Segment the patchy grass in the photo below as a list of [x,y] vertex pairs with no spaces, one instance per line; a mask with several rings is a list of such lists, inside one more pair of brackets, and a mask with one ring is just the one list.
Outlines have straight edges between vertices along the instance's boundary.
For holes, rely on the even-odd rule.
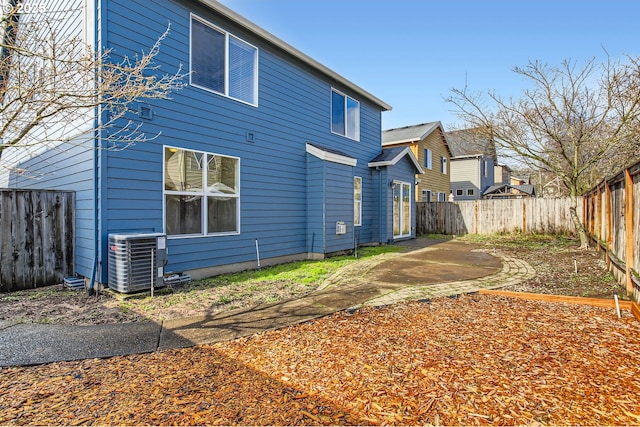
[[563,235],[550,235],[517,233],[502,233],[493,235],[483,235],[471,234],[459,237],[458,239],[463,241],[491,246],[495,246],[501,248],[525,248],[535,250],[535,249],[548,248],[555,250],[561,250],[579,246],[579,241],[574,238]]
[[65,288],[60,289],[56,287],[44,287],[42,288],[38,288],[6,293],[0,293],[0,303],[6,303],[24,301],[32,301],[45,300],[54,296],[68,296],[70,297],[75,295],[76,291]]
[[329,276],[348,264],[387,253],[401,251],[402,247],[390,245],[358,248],[358,258],[349,255],[331,257],[322,260],[300,261],[193,281],[189,284],[155,291],[152,298],[148,292],[126,295],[110,292],[91,297],[80,291],[69,290],[59,285],[0,295],[0,320],[9,320],[19,322],[36,322],[78,324],[114,323],[148,320],[158,321],[253,306],[301,297],[315,290]]
[[[112,293],[89,297],[85,292],[69,290],[60,285],[0,295],[0,319],[18,322],[41,322],[63,324],[84,324],[117,323],[146,320],[159,321],[272,303],[303,296],[315,290],[330,276],[342,268],[358,260],[353,256],[337,256],[322,260],[294,262],[255,270],[217,276],[170,289],[157,290],[152,298],[148,292],[131,295]],[[528,281],[510,287],[505,290],[575,296],[611,298],[616,290],[622,298],[627,298],[625,290],[616,281],[595,249],[580,250],[578,240],[569,237],[515,233],[490,236],[468,235],[457,239],[498,251],[528,262],[536,271],[536,276]],[[372,259],[378,255],[405,250],[401,244],[358,248],[359,260]],[[443,240],[451,237],[440,235],[424,236],[432,240]],[[579,273],[575,274],[575,263]]]

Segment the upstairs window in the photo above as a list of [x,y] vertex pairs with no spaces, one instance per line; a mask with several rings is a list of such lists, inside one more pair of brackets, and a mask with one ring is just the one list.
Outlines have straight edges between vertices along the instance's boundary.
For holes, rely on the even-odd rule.
[[257,48],[199,18],[192,16],[191,21],[191,50],[190,63],[191,67],[190,80],[192,85],[253,105],[257,105],[257,79],[258,59]]
[[424,152],[425,159],[424,161],[424,167],[430,170],[432,169],[432,151],[429,149],[425,149]]
[[356,100],[332,89],[331,96],[331,129],[332,133],[338,134],[357,141],[360,141],[360,103]]
[[447,174],[447,158],[443,156],[441,156],[441,173],[443,174]]

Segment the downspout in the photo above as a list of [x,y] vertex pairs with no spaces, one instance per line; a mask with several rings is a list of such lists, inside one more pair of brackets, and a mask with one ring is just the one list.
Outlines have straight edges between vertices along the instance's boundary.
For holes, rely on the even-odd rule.
[[[98,269],[101,269],[100,252],[100,234],[101,226],[100,222],[101,186],[99,169],[101,164],[101,150],[102,144],[100,127],[102,123],[102,110],[101,105],[97,105],[94,110],[94,163],[93,168],[94,174],[93,178],[94,184],[94,260],[91,280],[88,291],[91,296],[94,292],[94,286]],[[101,55],[103,26],[104,27],[106,23],[106,4],[107,0],[96,0],[96,9],[97,13],[93,16],[94,22],[94,44],[96,54]],[[99,70],[95,70],[95,74],[94,82],[97,91],[97,80],[99,77]]]
[[99,175],[98,171],[101,142],[100,139],[101,135],[98,127],[100,123],[99,117],[101,113],[101,108],[96,105],[94,115],[94,163],[93,167],[94,173],[93,179],[94,187],[94,260],[92,268],[92,275],[88,291],[89,295],[93,295],[95,293],[94,288],[99,261],[99,237],[100,233],[99,220]]
[[[98,186],[98,156],[100,144],[99,140],[100,134],[98,128],[99,124],[100,106],[94,106],[93,130],[94,135],[93,140],[93,171],[94,203],[94,254],[91,277],[89,284],[88,292],[89,296],[94,294],[94,287],[99,260],[98,243],[99,232],[98,225],[98,209],[99,205],[98,200],[99,193]],[[99,26],[95,25],[93,37],[94,37],[94,41],[95,51],[98,52],[100,39],[99,36]],[[98,86],[96,81],[98,73],[94,70],[94,86]],[[96,10],[101,12],[101,8],[99,5]]]
[[376,166],[376,170],[378,173],[379,188],[378,197],[379,198],[378,203],[379,208],[378,223],[379,221],[378,228],[378,239],[379,243],[382,243],[383,215],[383,209],[386,209],[386,196],[384,199],[382,192],[383,188],[382,183],[382,172],[379,166]]

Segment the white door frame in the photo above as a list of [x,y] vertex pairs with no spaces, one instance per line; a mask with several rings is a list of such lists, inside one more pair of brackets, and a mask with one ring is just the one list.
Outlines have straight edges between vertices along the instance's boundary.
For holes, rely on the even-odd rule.
[[393,237],[398,238],[411,237],[411,230],[412,218],[411,183],[407,182],[394,180],[392,184],[393,222]]

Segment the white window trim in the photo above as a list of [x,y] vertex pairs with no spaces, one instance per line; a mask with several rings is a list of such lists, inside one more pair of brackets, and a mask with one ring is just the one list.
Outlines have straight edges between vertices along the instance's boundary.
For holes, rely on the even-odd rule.
[[447,159],[445,156],[441,156],[441,170],[442,174],[447,174]]
[[[332,87],[330,94],[330,129],[332,134],[337,135],[359,142],[360,140],[361,131],[360,127],[361,121],[361,103],[356,99],[347,95],[344,93]],[[343,134],[333,131],[333,101],[332,96],[333,92],[343,96],[344,98],[344,106],[345,124],[344,122],[345,133]],[[352,138],[347,135],[348,114],[347,113],[347,100],[350,99],[358,104],[358,129],[357,138]]]
[[[363,182],[362,177],[358,176],[354,176],[354,226],[362,226],[362,206],[363,186]],[[360,180],[360,199],[356,200],[355,188],[355,184],[356,180]],[[360,220],[359,224],[355,222],[355,203],[359,201],[359,208],[358,217]]]
[[[189,31],[189,84],[192,86],[241,103],[255,107],[258,107],[259,92],[258,88],[259,84],[259,51],[258,47],[241,38],[236,36],[204,19],[192,13],[190,14]],[[224,34],[225,36],[225,78],[224,93],[219,92],[192,82],[192,75],[191,68],[193,51],[192,53],[192,25],[193,19],[195,19],[211,28]],[[229,93],[229,42],[230,36],[255,49],[254,87],[254,91],[253,95],[256,103],[252,103],[230,96]]]
[[437,195],[437,201],[440,202],[446,202],[446,193],[442,192],[438,192]]
[[466,194],[467,192],[467,196],[475,196],[475,189],[471,188],[468,188]]
[[[163,229],[165,234],[167,233],[166,226],[166,195],[198,195],[204,199],[201,208],[202,233],[194,234],[187,234],[167,235],[168,239],[200,238],[205,237],[215,237],[241,234],[240,197],[240,166],[241,159],[237,157],[174,146],[164,145],[162,160],[163,179],[162,183],[163,187],[163,197],[162,201],[163,209]],[[166,169],[165,163],[166,161],[165,154],[167,149],[175,149],[185,151],[189,151],[205,155],[211,155],[225,157],[238,160],[238,166],[236,172],[236,178],[238,189],[237,193],[225,195],[225,197],[233,197],[237,199],[236,208],[237,231],[213,233],[208,233],[207,209],[206,196],[215,196],[217,195],[205,191],[207,179],[206,174],[206,168],[203,174],[202,191],[195,192],[168,190],[164,189]]]
[[460,188],[459,188],[455,190],[456,192],[456,196],[464,196],[464,190]]

